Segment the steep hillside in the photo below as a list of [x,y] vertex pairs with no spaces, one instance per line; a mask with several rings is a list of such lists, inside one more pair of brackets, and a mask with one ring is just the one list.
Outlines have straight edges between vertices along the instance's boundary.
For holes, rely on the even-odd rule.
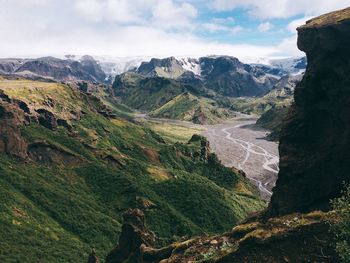
[[270,204],[270,210],[272,214],[283,214],[295,211],[309,211],[313,209],[327,209],[330,199],[340,195],[343,181],[348,182],[349,178],[348,174],[350,157],[349,152],[350,145],[349,136],[350,124],[349,120],[350,112],[349,104],[350,98],[350,90],[349,65],[350,51],[348,47],[350,43],[350,8],[344,10],[328,14],[307,22],[304,26],[298,28],[298,47],[307,53],[308,66],[303,80],[295,89],[295,100],[282,132],[279,149],[281,158],[279,175]]
[[153,131],[120,117],[118,112],[107,106],[95,95],[81,91],[74,85],[16,79],[0,78],[0,194],[2,201],[0,205],[0,236],[7,237],[0,240],[0,262],[78,262],[86,258],[91,246],[95,247],[99,256],[104,258],[107,252],[115,243],[121,231],[122,213],[128,209],[138,207],[146,211],[146,218],[152,231],[157,235],[159,244],[168,242],[172,237],[225,231],[245,217],[248,213],[262,209],[264,205],[259,199],[256,191],[241,174],[224,167],[217,161],[216,156],[209,153],[209,146],[204,138],[196,136],[187,144],[169,144]]
[[263,114],[274,108],[278,109],[283,108],[290,106],[293,101],[294,90],[296,85],[301,81],[303,75],[284,75],[264,96],[252,98],[247,97],[241,98],[233,98],[229,99],[231,109],[245,113],[259,115]]
[[283,122],[286,117],[287,116],[290,109],[290,106],[273,106],[273,107],[261,115],[259,119],[257,120],[256,124],[259,126],[271,131],[271,133],[266,137],[270,140],[277,141],[279,141],[281,132],[283,126]]
[[194,123],[201,124],[212,124],[234,116],[234,113],[228,110],[229,109],[220,108],[214,100],[203,98],[198,97],[186,92],[177,96],[159,108],[151,112],[150,111],[150,116],[160,118],[166,118],[190,121]]
[[121,98],[122,102],[131,107],[143,111],[149,111],[154,110],[162,106],[177,96],[186,91],[188,87],[172,79],[160,77],[145,77],[139,74],[130,72],[117,76],[114,82],[113,87],[116,96]]
[[34,78],[44,78],[53,79],[59,81],[74,81],[81,80],[95,82],[104,82],[106,77],[99,64],[91,56],[83,56],[80,61],[72,60],[70,59],[64,60],[52,57],[46,57],[34,59],[0,59],[0,73],[5,74],[11,74]]

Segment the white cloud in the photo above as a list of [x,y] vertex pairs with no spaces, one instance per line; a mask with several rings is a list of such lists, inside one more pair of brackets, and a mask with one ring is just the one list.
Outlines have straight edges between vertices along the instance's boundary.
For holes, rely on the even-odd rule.
[[155,0],[136,0],[132,1],[124,0],[74,0],[74,6],[81,17],[87,20],[98,22],[101,21],[110,21],[120,23],[140,23],[143,21],[143,17],[152,7],[156,2]]
[[301,14],[313,16],[338,9],[344,8],[350,6],[350,0],[323,0],[325,1],[317,0],[271,0],[215,0],[209,2],[208,6],[214,9],[221,11],[232,10],[240,7],[248,9],[250,14],[254,17],[262,19],[273,18],[286,18]]
[[272,24],[269,22],[266,22],[259,24],[258,29],[260,32],[265,32],[271,30],[273,28],[273,24]]
[[296,28],[304,24],[308,20],[312,18],[310,17],[302,17],[304,18],[294,20],[289,23],[286,28],[289,32],[293,34],[293,35],[282,40],[280,44],[277,47],[278,49],[281,53],[290,54],[290,56],[299,56],[303,55],[303,52],[298,49],[297,46],[297,33]]
[[210,20],[214,23],[221,24],[230,24],[235,22],[235,19],[232,17],[226,17],[224,18],[213,18]]
[[[197,20],[200,12],[194,6],[199,0],[194,1],[184,0],[98,0],[28,0],[24,1],[16,0],[0,0],[0,32],[2,41],[0,41],[0,57],[20,57],[53,55],[57,56],[69,53],[80,55],[85,54],[115,56],[157,56],[162,57],[174,55],[179,56],[201,56],[211,54],[223,54],[241,57],[248,56],[255,57],[286,56],[297,53],[295,26],[303,23],[307,16],[302,20],[292,21],[286,29],[290,33],[291,37],[284,39],[280,45],[268,46],[245,44],[238,45],[225,43],[196,36],[196,32],[205,31],[218,32],[227,39],[243,30],[250,30],[235,23],[234,18],[209,17],[203,26]],[[250,5],[249,10],[253,10],[254,6]],[[252,4],[254,0],[246,0]],[[267,4],[272,0],[266,0]],[[284,3],[288,0],[280,0]]]
[[34,36],[25,43],[12,40],[19,39],[18,35],[5,34],[3,37],[11,41],[0,42],[0,56],[5,57],[13,56],[14,57],[30,56],[34,57],[46,55],[59,56],[65,54],[85,55],[83,54],[100,55],[119,57],[131,56],[167,57],[171,55],[181,57],[189,56],[198,57],[212,54],[225,55],[230,55],[240,57],[250,56],[263,57],[269,57],[278,51],[275,47],[265,47],[254,45],[234,45],[205,40],[195,37],[191,34],[175,33],[169,33],[162,30],[145,26],[125,26],[118,28],[106,35],[102,32],[94,31],[87,28],[83,29],[80,28],[54,36],[43,35],[39,38]]
[[213,23],[205,23],[201,25],[201,28],[210,32],[224,31],[228,31],[229,29],[229,27],[219,24]]
[[220,24],[210,23],[205,23],[200,26],[200,29],[203,29],[210,32],[216,32],[220,31],[232,34],[236,34],[244,30],[240,25],[233,26],[228,26]]
[[197,17],[198,11],[193,5],[185,2],[179,3],[172,0],[103,0],[75,0],[75,7],[79,15],[86,20],[96,22],[111,22],[123,24],[152,24],[152,26],[168,29],[175,29],[188,28],[192,27],[192,20]]
[[177,5],[171,0],[160,0],[154,7],[152,13],[155,25],[159,27],[168,28],[186,28],[191,27],[192,23],[192,19],[196,18],[198,13],[197,9],[192,5],[188,3],[182,3]]

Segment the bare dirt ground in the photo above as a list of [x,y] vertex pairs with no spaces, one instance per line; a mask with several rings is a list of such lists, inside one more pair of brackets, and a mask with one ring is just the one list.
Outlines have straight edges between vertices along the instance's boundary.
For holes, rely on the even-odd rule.
[[272,190],[277,179],[279,158],[278,153],[278,144],[275,142],[271,142],[264,139],[268,131],[255,126],[256,119],[248,116],[239,114],[236,118],[222,124],[212,125],[205,125],[206,130],[201,134],[208,138],[212,151],[216,153],[224,165],[228,167],[235,167],[244,171],[249,179],[258,187],[262,197],[268,201],[272,194]]

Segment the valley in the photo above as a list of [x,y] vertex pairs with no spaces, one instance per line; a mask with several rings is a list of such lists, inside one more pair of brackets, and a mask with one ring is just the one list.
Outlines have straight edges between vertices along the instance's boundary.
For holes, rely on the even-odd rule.
[[259,190],[261,197],[268,202],[272,194],[272,189],[275,184],[277,178],[279,157],[278,156],[278,143],[273,141],[266,140],[266,136],[270,132],[256,125],[257,118],[236,112],[236,117],[219,124],[209,125],[204,125],[194,124],[190,122],[161,118],[152,118],[145,114],[139,114],[135,117],[140,121],[146,122],[153,129],[159,133],[165,138],[170,138],[174,139],[175,135],[177,141],[188,141],[193,134],[200,134],[207,138],[210,144],[210,150],[217,155],[222,164],[227,167],[234,167],[243,171],[250,180]]
[[256,119],[243,114],[231,120],[218,125],[207,125],[205,130],[202,134],[209,140],[212,151],[216,153],[224,165],[228,167],[235,167],[244,171],[246,175],[258,188],[263,199],[269,200],[272,194],[272,189],[277,179],[279,158],[278,157],[278,145],[276,142],[268,141],[264,138],[268,133],[268,131],[255,126]]

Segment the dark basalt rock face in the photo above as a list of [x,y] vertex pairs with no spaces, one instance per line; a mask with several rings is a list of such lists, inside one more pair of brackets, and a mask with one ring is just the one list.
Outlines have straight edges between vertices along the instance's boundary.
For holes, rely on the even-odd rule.
[[295,102],[285,121],[285,125],[282,130],[279,149],[280,155],[280,171],[268,211],[273,215],[295,212],[305,212],[317,209],[328,210],[329,200],[340,195],[344,182],[349,182],[350,158],[350,62],[350,8],[339,11],[324,15],[307,22],[304,26],[298,28],[298,48],[306,52],[308,64],[305,75],[301,83],[295,88]]
[[153,245],[155,241],[155,237],[153,233],[148,230],[145,223],[145,215],[141,210],[137,209],[129,209],[123,216],[124,222],[122,228],[122,232],[119,238],[119,243],[117,247],[110,252],[106,259],[106,263],[112,263],[131,262],[129,263],[143,262],[143,253],[144,249]]

